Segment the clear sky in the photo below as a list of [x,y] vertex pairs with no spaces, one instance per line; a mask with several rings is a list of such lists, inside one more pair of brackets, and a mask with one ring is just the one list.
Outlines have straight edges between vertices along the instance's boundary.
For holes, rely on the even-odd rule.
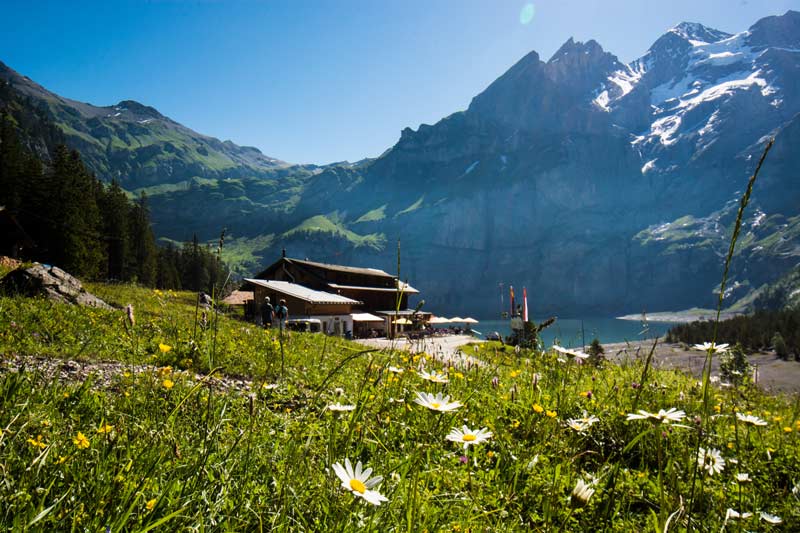
[[197,0],[79,1],[0,0],[3,21],[0,33],[0,61],[65,97],[106,106],[128,98],[137,100],[199,132],[261,149],[265,154],[292,162],[324,163],[377,156],[397,141],[401,128],[429,124],[466,107],[474,96],[532,49],[546,61],[569,36],[582,41],[593,38],[625,63],[639,56],[669,28],[682,21],[698,22],[732,33],[744,31],[761,17],[800,9],[800,0],[362,0]]

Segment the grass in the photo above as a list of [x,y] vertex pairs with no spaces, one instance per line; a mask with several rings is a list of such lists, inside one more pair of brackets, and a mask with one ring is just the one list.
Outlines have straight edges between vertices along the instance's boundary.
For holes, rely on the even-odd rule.
[[[84,381],[54,378],[33,367],[0,375],[0,526],[10,530],[147,531],[151,530],[320,531],[675,531],[684,528],[693,474],[701,476],[692,500],[695,529],[718,532],[725,524],[727,509],[755,513],[741,523],[729,518],[728,528],[789,531],[800,529],[800,447],[798,443],[800,400],[763,394],[751,386],[711,389],[711,416],[704,416],[702,386],[686,375],[650,367],[641,359],[601,368],[559,361],[556,352],[515,351],[494,343],[464,348],[485,366],[441,367],[429,355],[372,351],[360,345],[319,335],[295,334],[288,340],[226,316],[196,313],[193,294],[152,291],[126,285],[89,284],[89,289],[117,306],[133,304],[135,324],[128,322],[124,311],[79,308],[38,299],[0,298],[0,352],[7,361],[15,355],[121,362],[118,372],[104,371]],[[389,500],[376,507],[344,490],[331,467],[347,459],[371,467],[385,480],[375,488]],[[695,445],[700,425],[705,429],[706,446],[722,451],[725,469],[710,476],[697,467]],[[443,392],[464,405],[450,413],[435,413],[413,402],[416,391]],[[464,426],[492,431],[491,440],[468,449],[445,439],[451,428]],[[672,425],[625,419],[639,408],[652,412],[675,407],[688,415]],[[253,384],[245,391],[210,386],[207,374]],[[417,372],[422,364],[449,376],[446,385],[424,381]],[[591,416],[600,420],[580,432],[569,426],[569,420]],[[738,411],[763,418],[766,427],[747,425],[735,416]],[[581,479],[595,492],[585,501],[571,493]],[[760,510],[779,516],[783,523],[774,527],[760,518]],[[332,403],[354,404],[355,410],[338,413],[325,408]],[[280,374],[282,347],[286,374]],[[747,472],[750,482],[736,479]]]
[[362,247],[367,247],[379,251],[384,249],[386,242],[385,236],[381,233],[375,233],[364,235],[358,234],[348,229],[338,222],[324,215],[317,215],[305,220],[294,228],[282,234],[282,238],[288,238],[300,234],[311,234],[320,233],[339,237],[344,239],[349,243],[357,248]]

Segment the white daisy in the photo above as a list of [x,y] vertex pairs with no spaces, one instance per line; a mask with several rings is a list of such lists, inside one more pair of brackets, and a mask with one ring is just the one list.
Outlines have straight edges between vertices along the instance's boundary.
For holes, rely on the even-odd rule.
[[739,513],[739,512],[731,508],[728,508],[726,514],[725,520],[732,519],[746,519],[752,516],[752,513],[748,512]]
[[684,411],[673,408],[667,409],[669,410],[660,409],[658,413],[652,413],[642,410],[638,410],[638,413],[631,413],[627,415],[627,421],[636,420],[644,420],[649,419],[655,423],[662,423],[666,424],[672,422],[680,422],[686,415]]
[[738,412],[737,411],[736,416],[738,420],[747,424],[758,426],[767,426],[768,422],[760,418],[753,415],[744,415]]
[[419,371],[419,376],[423,379],[436,383],[448,383],[449,380],[446,374],[434,371],[430,373],[423,369]]
[[737,473],[735,477],[737,482],[742,483],[746,483],[752,481],[749,475],[749,473]]
[[593,487],[593,483],[586,483],[581,479],[579,479],[571,495],[571,500],[575,505],[584,506],[595,492]]
[[333,470],[342,482],[342,488],[350,491],[356,496],[361,498],[374,505],[379,505],[384,501],[388,501],[388,499],[375,490],[370,490],[381,482],[383,478],[381,476],[377,476],[370,479],[369,477],[372,472],[371,468],[362,471],[362,463],[358,461],[354,470],[349,459],[345,459],[344,467],[339,462],[332,465]]
[[586,359],[590,357],[590,355],[578,350],[572,350],[564,348],[558,345],[553,345],[552,349],[558,352],[573,358]]
[[570,419],[567,420],[567,426],[579,432],[583,432],[589,429],[594,423],[599,422],[599,418],[592,415],[587,417],[587,413],[584,411],[582,418]]
[[457,401],[450,402],[450,396],[448,395],[443,397],[442,393],[440,392],[435,395],[423,392],[415,392],[416,396],[414,402],[429,409],[441,412],[446,412],[455,410],[463,405]]
[[446,437],[446,439],[453,442],[462,443],[465,450],[471,445],[479,444],[488,440],[492,437],[492,433],[485,428],[478,430],[469,429],[466,425],[463,425],[461,429],[456,428],[452,428],[451,432]]
[[706,470],[709,475],[722,472],[725,466],[725,460],[718,449],[707,449],[700,447],[698,452],[697,461],[698,465]]
[[400,374],[404,373],[404,369],[393,366],[389,366],[388,369],[389,372]]
[[326,408],[328,410],[338,412],[343,412],[352,411],[357,407],[354,405],[345,405],[338,403],[328,405]]
[[782,519],[778,516],[774,515],[761,511],[759,514],[761,519],[771,524],[782,524]]
[[710,351],[713,353],[722,353],[728,350],[729,344],[717,344],[710,342],[705,342],[702,344],[695,344],[694,349],[705,351]]

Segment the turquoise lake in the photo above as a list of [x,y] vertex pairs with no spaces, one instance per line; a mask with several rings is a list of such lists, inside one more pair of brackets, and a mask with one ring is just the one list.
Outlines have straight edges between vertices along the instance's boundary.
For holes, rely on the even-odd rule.
[[[603,343],[611,343],[650,339],[664,335],[671,326],[678,324],[671,322],[649,322],[646,326],[640,321],[621,320],[616,318],[591,317],[593,318],[557,319],[555,323],[543,331],[541,335],[545,346],[551,346],[557,338],[562,346],[569,347],[581,347],[585,341],[586,346],[596,337]],[[505,337],[510,334],[510,320],[481,320],[479,324],[474,325],[473,330],[485,334],[496,331]],[[544,318],[535,318],[534,322],[541,323]]]

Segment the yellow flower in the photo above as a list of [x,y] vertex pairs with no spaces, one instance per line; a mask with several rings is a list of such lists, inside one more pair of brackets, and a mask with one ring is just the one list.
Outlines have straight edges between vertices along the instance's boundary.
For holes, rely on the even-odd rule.
[[106,434],[111,432],[114,428],[114,427],[115,426],[104,423],[99,426],[96,430],[98,434]]
[[734,448],[734,444],[733,442],[729,442],[728,441],[727,446],[729,449],[733,449]]
[[171,380],[167,378],[162,382],[162,386],[166,389],[169,390],[173,388],[174,384],[175,383]]
[[66,461],[68,457],[66,456],[61,456],[61,454],[56,462],[56,464],[62,464]]
[[464,375],[460,372],[456,372],[453,374],[455,378],[462,379],[464,378]]
[[156,498],[153,498],[146,503],[146,507],[148,511],[152,511],[156,504],[157,500]]
[[513,428],[518,428],[520,424],[520,421],[515,419],[513,421],[512,419],[511,426]]
[[158,373],[162,376],[171,374],[173,370],[174,369],[170,366],[166,366],[158,369]]
[[537,404],[534,404],[533,406],[533,410],[537,413],[541,413],[545,410],[544,409],[541,405]]
[[515,370],[511,372],[510,375],[511,378],[515,378],[521,374],[521,370]]
[[168,345],[161,343],[159,345],[159,350],[163,353],[167,353],[172,350],[172,347]]
[[546,412],[546,416],[553,418],[557,416],[557,415],[556,411],[547,410]]
[[792,432],[792,428],[787,426],[788,427],[784,427],[783,430],[786,433],[790,433]]
[[76,447],[80,449],[85,449],[90,446],[90,442],[82,432],[78,432],[76,436],[73,438],[73,442]]
[[47,447],[47,445],[43,440],[43,436],[41,435],[37,435],[36,439],[30,438],[28,438],[26,442],[32,446],[38,448],[42,449]]

